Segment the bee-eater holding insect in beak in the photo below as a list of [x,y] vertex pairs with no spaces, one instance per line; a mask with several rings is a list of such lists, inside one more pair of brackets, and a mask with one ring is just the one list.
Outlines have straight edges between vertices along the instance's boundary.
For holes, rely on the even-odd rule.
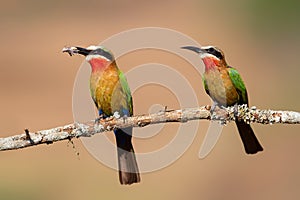
[[[227,106],[239,105],[248,104],[247,90],[242,79],[237,70],[231,67],[226,63],[224,54],[219,48],[212,46],[201,47],[201,48],[190,46],[186,46],[181,48],[193,51],[199,54],[205,66],[205,71],[203,77],[203,83],[207,94],[211,97],[214,102],[213,109],[217,105],[228,107]],[[263,151],[263,149],[255,135],[250,125],[243,121],[236,119],[235,121],[246,152],[248,154],[254,154],[260,151]]]
[[[112,116],[116,113],[121,116],[133,116],[133,106],[131,92],[124,74],[118,69],[113,53],[102,46],[91,46],[87,48],[77,47],[65,47],[62,51],[67,53],[71,56],[75,54],[80,54],[84,56],[92,69],[90,80],[90,90],[91,96],[98,110],[100,118],[104,118]],[[128,128],[122,129],[115,129],[114,131],[116,140],[118,156],[119,179],[121,184],[130,184],[140,182],[140,176],[132,143],[132,127]]]

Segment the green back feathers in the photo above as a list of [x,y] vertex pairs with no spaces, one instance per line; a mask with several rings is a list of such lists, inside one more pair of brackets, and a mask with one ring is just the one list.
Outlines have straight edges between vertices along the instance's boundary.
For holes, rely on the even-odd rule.
[[237,91],[240,97],[238,104],[246,104],[248,105],[247,91],[243,81],[240,75],[237,70],[231,67],[227,69],[231,80]]
[[119,70],[119,80],[122,88],[126,96],[127,100],[126,99],[128,107],[128,108],[131,115],[133,114],[133,105],[131,93],[128,83],[125,76],[122,71]]

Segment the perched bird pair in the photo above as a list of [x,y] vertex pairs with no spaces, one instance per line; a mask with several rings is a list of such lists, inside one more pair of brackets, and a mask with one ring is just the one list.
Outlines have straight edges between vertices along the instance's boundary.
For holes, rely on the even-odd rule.
[[[84,55],[91,66],[92,70],[90,78],[90,90],[92,98],[99,112],[99,116],[104,118],[111,116],[116,112],[123,116],[133,116],[133,107],[131,93],[126,79],[123,73],[118,68],[113,54],[105,48],[100,46],[91,46],[87,48],[77,47],[65,47],[63,50],[71,55],[76,54]],[[190,50],[199,54],[205,65],[205,72],[203,76],[203,81],[206,92],[212,99],[215,105],[224,106],[228,106],[248,104],[248,100],[246,88],[237,70],[227,65],[223,52],[219,49],[213,46],[201,47],[186,46],[181,48]],[[118,156],[119,178],[121,184],[130,184],[140,182],[140,178],[139,171],[132,144],[132,127],[125,129],[115,129],[114,131],[116,140]],[[247,154],[254,154],[263,150],[250,125],[243,121],[235,120],[236,124]]]

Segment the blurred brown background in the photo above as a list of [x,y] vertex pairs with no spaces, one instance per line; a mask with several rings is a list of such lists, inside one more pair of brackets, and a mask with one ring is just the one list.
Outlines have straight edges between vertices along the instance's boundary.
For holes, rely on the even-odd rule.
[[[0,79],[1,101],[0,107],[1,137],[22,133],[25,127],[33,131],[54,127],[72,122],[72,90],[75,77],[83,58],[78,56],[70,57],[61,53],[61,49],[66,45],[79,45],[86,46],[98,43],[116,33],[137,27],[156,26],[174,29],[190,36],[203,45],[212,44],[221,47],[226,53],[228,63],[238,68],[247,86],[250,97],[250,104],[262,108],[293,110],[300,110],[299,95],[299,55],[300,49],[299,0],[272,0],[184,1],[136,1],[132,0],[114,1],[62,1],[14,0],[1,2],[0,14],[1,35],[0,40]],[[208,122],[202,121],[197,136],[186,153],[172,165],[159,171],[142,175],[142,183],[128,187],[119,185],[117,172],[104,166],[90,156],[79,140],[74,140],[76,150],[80,153],[79,160],[71,146],[66,141],[48,145],[43,145],[16,151],[0,152],[0,199],[213,199],[300,199],[300,169],[300,143],[299,127],[295,125],[278,125],[268,126],[253,124],[256,134],[265,148],[264,152],[254,156],[246,156],[243,151],[240,139],[233,124],[229,124],[224,130],[220,140],[212,153],[204,160],[198,160],[198,153]],[[140,52],[121,59],[120,64],[125,72],[138,63],[149,62],[163,62],[178,69],[188,78],[195,89],[199,90],[198,98],[201,105],[210,104],[210,99],[204,92],[199,77],[195,77],[190,65],[183,61],[175,60],[158,52],[150,52],[153,58]],[[178,108],[178,104],[175,97],[161,89],[153,87],[147,87],[134,95],[135,113],[146,113],[153,102]],[[162,145],[171,139],[169,132],[177,125],[170,125],[158,136],[145,141],[135,141],[136,151],[148,151],[154,145]]]

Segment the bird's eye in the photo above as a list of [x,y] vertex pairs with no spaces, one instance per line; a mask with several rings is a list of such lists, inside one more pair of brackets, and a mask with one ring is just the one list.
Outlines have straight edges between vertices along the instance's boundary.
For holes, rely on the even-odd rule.
[[214,51],[214,49],[213,48],[209,48],[208,51],[209,53],[213,53]]

